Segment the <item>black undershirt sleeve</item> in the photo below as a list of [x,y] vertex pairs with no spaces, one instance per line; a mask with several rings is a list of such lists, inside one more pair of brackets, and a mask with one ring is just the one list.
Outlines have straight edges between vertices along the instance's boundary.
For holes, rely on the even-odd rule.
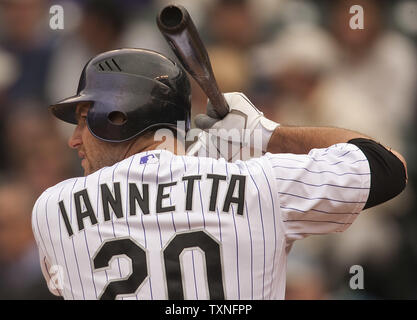
[[364,208],[365,209],[378,205],[393,198],[402,192],[406,185],[406,174],[404,166],[400,159],[380,144],[370,139],[358,138],[349,141],[349,143],[356,145],[365,155],[369,163],[371,175],[371,184],[368,199]]

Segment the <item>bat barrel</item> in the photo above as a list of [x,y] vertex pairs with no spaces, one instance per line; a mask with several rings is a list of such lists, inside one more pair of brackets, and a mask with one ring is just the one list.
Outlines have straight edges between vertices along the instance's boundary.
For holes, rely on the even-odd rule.
[[158,26],[166,32],[177,33],[186,28],[190,18],[188,13],[183,6],[175,5],[169,5],[164,8],[160,13],[157,19]]

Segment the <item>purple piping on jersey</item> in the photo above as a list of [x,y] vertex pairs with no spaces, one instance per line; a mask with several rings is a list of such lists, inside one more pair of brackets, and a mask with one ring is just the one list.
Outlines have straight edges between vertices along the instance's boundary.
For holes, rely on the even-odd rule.
[[[368,161],[366,158],[364,159],[360,159],[353,162],[350,162],[341,160],[337,162],[333,163],[329,163],[328,165],[337,165],[341,163],[352,164],[356,164],[354,163]],[[323,159],[318,160],[312,157],[309,157],[309,159],[313,160],[315,162],[330,162],[330,161]],[[284,159],[287,160],[292,160],[290,159]],[[305,161],[301,161],[299,162],[303,162]]]
[[196,296],[196,300],[199,300],[197,286],[196,275],[195,268],[194,251],[195,250],[191,250],[192,258],[193,271],[194,281],[195,292]]
[[[267,182],[270,195],[272,204],[272,208],[274,227],[274,246],[273,263],[271,273],[271,285],[274,281],[275,259],[276,255],[277,245],[276,247],[277,237],[276,231],[275,214],[275,206],[271,188],[269,181],[265,172],[261,165],[259,164],[260,167],[264,175],[266,182]],[[271,297],[272,291],[271,289],[270,293],[270,297]]]
[[[187,211],[186,211],[188,223],[189,231],[191,228],[189,216],[189,212]],[[181,158],[183,160],[184,166],[184,176],[186,172],[186,164],[184,159],[182,155]],[[183,181],[184,191],[185,194],[186,192],[185,181]]]
[[[71,282],[70,275],[68,268],[65,252],[63,244],[62,236],[61,223],[62,216],[58,213],[60,213],[60,209],[59,207],[57,212],[58,218],[58,223],[59,227],[60,239],[61,247],[64,259],[65,266],[67,273],[70,286],[71,290],[72,298],[74,299],[73,291]],[[65,186],[61,189],[58,199],[58,203],[60,202],[61,198],[62,191],[64,190]]]
[[[206,227],[205,218],[203,205],[201,192],[200,181],[201,180],[198,180],[198,184],[200,200],[201,210],[202,215],[203,219],[203,224],[204,230]],[[200,158],[197,158],[198,162],[198,173],[196,174],[200,174]]]
[[349,225],[353,223],[345,223],[332,221],[316,220],[298,219],[294,220],[285,220],[282,222],[309,222],[324,223],[328,223],[344,225]]
[[[97,212],[97,218],[99,215],[99,206],[100,190],[100,185],[99,187],[100,179],[101,175],[104,168],[100,169],[98,178],[97,187],[97,200],[96,204]],[[100,243],[102,243],[103,242],[99,227],[100,223],[97,223],[97,227],[98,233],[100,239]],[[106,279],[108,282],[108,275],[107,270],[103,270],[105,271]]]
[[[141,214],[140,217],[141,215],[141,222],[143,230],[144,236],[145,249],[146,247],[147,249],[147,245],[146,232],[143,220],[143,216],[145,215]],[[143,184],[144,178],[144,172],[146,168],[146,162],[143,167],[141,179],[142,180],[142,184]],[[145,155],[148,155],[148,153],[147,151]]]
[[[345,153],[342,155],[336,156],[339,157],[343,157],[349,153],[352,152],[356,152],[360,150],[359,148],[358,148],[354,150],[350,150]],[[328,154],[327,150],[330,148],[327,148],[324,153],[323,153],[319,156],[323,156]],[[339,148],[339,150],[343,150],[345,149],[345,145],[343,148]],[[335,149],[337,148],[332,148]]]
[[367,159],[359,159],[361,160],[357,160],[349,164],[354,164],[358,162],[364,162],[369,160]]
[[357,150],[350,150],[343,154],[337,157],[339,158],[343,157],[351,152],[355,152],[359,150],[360,149],[355,149]]
[[232,216],[234,224],[235,233],[236,251],[236,258],[237,266],[236,264],[237,278],[238,300],[240,300],[240,281],[239,262],[239,243],[237,231],[235,217],[234,208],[232,205]]
[[129,205],[128,207],[128,202],[129,196],[128,198],[129,190],[129,182],[130,169],[136,155],[134,155],[129,165],[126,180],[126,222],[128,229],[128,233],[130,237],[130,228],[128,220],[128,215],[129,215],[128,211]]
[[[143,220],[143,214],[141,214],[141,222],[143,230],[145,246],[146,250],[147,248],[147,242],[145,226]],[[150,290],[151,300],[153,300],[153,294],[151,280],[151,276],[149,276],[149,284]],[[143,167],[141,179],[143,185],[144,177],[144,172],[146,168],[147,163],[145,163]],[[146,151],[145,155],[148,155],[148,151]]]
[[55,250],[52,239],[49,225],[48,216],[48,204],[49,200],[52,195],[52,192],[48,197],[45,204],[45,216],[48,232],[49,236],[55,259],[55,262],[58,263],[58,262]]
[[260,212],[260,216],[262,228],[263,242],[263,255],[264,259],[263,264],[263,293],[262,295],[264,300],[264,294],[265,284],[264,286],[265,280],[265,264],[266,264],[265,260],[266,256],[265,247],[265,235],[263,219],[262,206],[261,207],[260,193],[259,189],[249,169],[248,163],[245,163],[245,165],[250,176],[257,190],[258,194],[258,203]]
[[[170,162],[170,170],[171,182],[173,181],[172,168],[172,161],[174,157],[174,155],[172,155]],[[175,225],[173,212],[171,212],[171,216],[174,230],[176,233],[176,227]],[[170,204],[171,206],[172,204],[172,200],[170,195]],[[170,188],[170,194],[172,193],[172,185]]]
[[251,268],[251,298],[253,301],[253,247],[251,230],[249,218],[249,215],[247,205],[247,201],[245,201],[245,205],[246,215],[248,223],[249,234],[250,240],[250,246],[251,258],[250,262]]
[[36,212],[36,221],[37,223],[38,233],[41,239],[44,249],[45,250],[43,250],[46,255],[47,252],[44,240],[43,239],[42,234],[40,230],[38,216],[38,208],[40,200],[39,202],[38,200],[37,204],[35,212]]
[[303,213],[307,213],[311,211],[317,212],[325,214],[340,214],[357,215],[361,213],[346,213],[330,212],[316,209],[304,210],[299,209],[290,207],[280,206],[281,209],[292,210],[297,211]]
[[[192,259],[192,263],[194,279],[194,286],[196,297],[197,301],[198,299],[198,295],[197,286],[195,269],[194,254],[194,250],[191,250]],[[181,158],[184,164],[184,176],[185,174],[187,169],[186,167],[186,163],[184,159],[184,156],[181,156]],[[191,228],[189,216],[189,212],[187,211],[186,211],[188,223],[189,230],[191,230]],[[186,192],[185,181],[183,181],[184,190],[184,194]]]
[[[98,178],[97,187],[97,196],[96,200],[97,216],[99,216],[99,202],[100,194],[99,189],[100,191],[100,184],[99,186],[100,180],[100,179],[102,172],[104,168],[100,169]],[[100,243],[104,242],[103,241],[100,231],[99,227],[100,223],[97,223],[97,227],[98,233],[100,239]],[[106,275],[107,277],[107,272]],[[108,281],[108,278],[107,279]]]
[[[42,250],[45,255],[47,254],[46,247],[42,237],[42,235],[40,231],[39,223],[38,218],[38,208],[40,200],[39,199],[36,203],[35,213],[34,213],[36,216],[36,222],[38,230],[38,233],[41,239],[43,246],[43,250],[41,247],[39,242],[37,240],[37,242],[39,246]],[[44,261],[46,267],[45,258],[44,256],[44,258]],[[45,268],[48,273],[49,275],[49,271]]]
[[[161,250],[163,246],[162,241],[162,237],[161,230],[159,222],[158,214],[156,214],[156,219],[159,232],[160,244]],[[156,185],[158,185],[158,178],[160,166],[160,162],[158,162],[158,165],[156,177]]]
[[43,250],[42,250],[44,254],[47,254],[45,243],[43,240],[42,233],[41,234],[41,229],[39,227],[38,212],[39,202],[41,201],[37,201],[36,203],[36,207],[35,211],[36,215],[36,224],[38,228],[38,233],[41,238],[42,243],[43,247]]
[[[353,162],[344,161],[342,160],[335,163],[330,163],[329,159],[316,159],[313,157],[307,154],[303,155],[296,155],[299,157],[303,156],[308,158],[308,160],[311,160],[315,162],[326,162],[330,165],[336,165],[342,163],[353,164],[357,162],[363,161],[367,161],[367,159],[360,159]],[[298,159],[283,157],[278,155],[278,154],[271,157],[267,157],[268,160],[287,160],[292,161],[305,163],[305,161],[299,160]],[[343,154],[345,155],[337,156],[340,157],[344,156],[348,153]],[[358,151],[359,149],[358,150],[354,150],[354,151]],[[321,156],[324,154],[320,155]]]
[[[36,209],[35,210],[38,232],[41,238],[44,248],[44,255],[46,251],[46,247],[40,231],[38,217],[38,206],[40,201],[38,201],[36,205]],[[48,273],[48,277],[51,278],[47,265],[44,257],[43,264],[44,262],[44,267],[47,273]],[[47,199],[45,207],[46,211],[46,215],[47,217],[47,203],[51,195]],[[51,239],[51,245],[52,243],[51,236],[49,230],[50,241]],[[54,249],[54,253],[55,257],[57,263],[58,262],[56,258],[55,251]],[[59,294],[61,294],[62,295],[60,290],[58,290]],[[48,223],[48,221],[46,217],[47,225]],[[49,224],[48,226],[48,231],[49,229]],[[53,245],[52,246],[53,248]]]
[[309,232],[310,233],[302,232],[294,232],[290,233],[287,233],[287,235],[292,235],[296,234],[303,235],[327,235],[330,233],[326,232],[315,232],[317,233]]
[[[91,263],[90,262],[91,275],[94,288],[96,297],[96,300],[98,297],[96,287],[94,279],[93,268]],[[84,228],[84,235],[87,251],[89,257],[89,261],[93,260],[91,258],[91,257],[88,244],[86,233],[86,231]],[[86,175],[84,182],[84,188],[86,188],[86,183],[87,177]]]
[[318,187],[327,186],[341,188],[351,189],[362,190],[369,190],[370,188],[365,187],[361,187],[343,186],[331,184],[319,184],[319,185],[307,183],[299,180],[293,179],[280,178],[276,178],[276,180],[289,181],[299,183],[310,186],[314,187]]
[[[221,220],[217,204],[216,206],[216,210],[218,219],[219,233],[220,238],[220,242],[222,242],[222,237],[221,224]],[[211,172],[213,175],[214,171],[214,161],[215,160],[211,159],[212,163],[211,168]]]
[[[327,162],[329,166],[330,165],[337,165],[341,163],[346,163],[346,161],[341,161],[343,160],[333,163],[329,163],[329,161],[325,159],[321,159],[319,160],[312,158],[314,157],[310,157],[307,155],[304,156],[308,157],[308,160],[312,160],[315,162]],[[266,158],[271,161],[275,160],[279,160],[292,161],[302,163],[306,163],[306,160],[301,160],[290,158],[280,158],[274,157],[268,158],[270,157]]]
[[216,210],[218,218],[219,224],[218,222],[219,228],[220,243],[221,241],[222,243],[222,236],[221,225],[221,221],[219,211],[217,206],[216,205]]
[[[85,301],[85,295],[81,278],[81,276],[78,261],[76,253],[74,241],[74,237],[72,237],[73,250],[77,267],[79,277],[80,281],[81,288],[82,290],[83,298]],[[72,221],[72,196],[70,198],[70,221]],[[73,195],[73,191],[78,179],[76,179],[72,188],[70,194],[71,195]]]
[[316,198],[312,198],[304,197],[302,196],[289,193],[282,192],[278,192],[278,194],[291,196],[304,199],[307,200],[324,200],[337,202],[342,203],[348,203],[355,204],[366,203],[366,201],[347,201],[334,199],[328,198],[322,198],[320,197]]
[[[126,211],[126,225],[127,223],[129,238],[130,236],[130,228],[128,220],[128,207],[129,209],[128,202],[128,194],[129,181],[128,183],[130,173],[130,169],[133,161],[136,156],[137,155],[134,155],[129,165],[127,174],[126,183],[126,207],[125,205]],[[137,295],[136,294],[135,297],[137,301],[138,299]],[[123,300],[124,300],[123,296],[122,299]]]
[[[112,176],[112,192],[114,192],[114,179],[115,171],[117,168],[120,162],[117,162],[113,169]],[[112,226],[114,238],[116,238],[114,223],[113,218],[114,220],[114,214],[112,214],[111,219]],[[117,260],[118,266],[120,277],[122,277],[121,269],[120,264],[120,258],[116,258]]]
[[289,169],[299,169],[307,171],[311,173],[321,174],[322,173],[329,173],[334,174],[338,176],[350,175],[361,176],[366,175],[370,175],[370,173],[352,173],[348,172],[344,173],[337,173],[330,171],[325,171],[327,170],[321,171],[313,171],[303,167],[290,167],[278,165],[275,165],[271,167],[273,168],[280,167],[280,168]]
[[[237,230],[236,225],[234,209],[234,207],[233,205],[231,206],[232,210],[232,216],[234,227],[235,232],[236,252],[236,264],[237,282],[238,296],[238,300],[240,300],[240,281],[239,262],[239,243]],[[226,164],[225,162],[226,172],[228,172],[228,170],[227,161]]]
[[[206,227],[205,218],[203,205],[201,192],[200,181],[199,179],[198,184],[200,200],[201,211],[203,219],[203,224],[204,230]],[[197,290],[196,281],[195,271],[194,262],[194,250],[192,250],[193,263],[193,267],[195,283],[195,287],[197,299],[198,300]],[[200,174],[200,158],[197,158],[198,163],[198,167],[197,174]]]
[[[52,195],[52,192],[47,199],[46,201],[45,208],[45,217],[47,225],[48,232],[50,240],[54,255],[55,259],[55,262],[58,263],[58,261],[52,239],[50,229],[48,218],[48,204],[49,200]],[[58,291],[61,295],[61,292],[58,288]],[[48,270],[48,274],[49,276],[49,272]],[[59,216],[58,219],[59,221]],[[62,190],[61,191],[62,193]]]

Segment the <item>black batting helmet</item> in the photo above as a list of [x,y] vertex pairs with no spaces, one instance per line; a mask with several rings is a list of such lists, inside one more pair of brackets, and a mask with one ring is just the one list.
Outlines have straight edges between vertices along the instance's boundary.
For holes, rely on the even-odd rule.
[[[81,75],[76,95],[50,106],[50,110],[57,118],[70,123],[77,124],[75,110],[78,103],[83,102],[90,102],[91,106],[88,111],[86,123],[91,133],[96,137],[104,141],[115,142],[127,141],[153,127],[162,126],[176,127],[178,121],[185,121],[185,131],[190,128],[191,97],[190,83],[183,69],[174,62],[161,54],[154,51],[142,49],[119,49],[100,54],[89,61],[84,68]],[[114,121],[117,117],[118,121]]]

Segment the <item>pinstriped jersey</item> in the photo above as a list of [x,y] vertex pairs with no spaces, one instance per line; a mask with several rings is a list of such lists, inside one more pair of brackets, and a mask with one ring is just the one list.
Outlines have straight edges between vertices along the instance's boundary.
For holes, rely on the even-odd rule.
[[224,160],[175,155],[167,151],[155,150],[137,154],[87,176],[66,180],[45,191],[33,206],[32,227],[39,248],[41,264],[51,291],[68,299],[283,299],[285,294],[286,258],[293,241],[314,234],[324,234],[343,231],[355,220],[367,201],[370,185],[370,169],[366,157],[355,145],[343,143],[324,149],[314,149],[305,155],[267,153],[259,158],[231,163]]

